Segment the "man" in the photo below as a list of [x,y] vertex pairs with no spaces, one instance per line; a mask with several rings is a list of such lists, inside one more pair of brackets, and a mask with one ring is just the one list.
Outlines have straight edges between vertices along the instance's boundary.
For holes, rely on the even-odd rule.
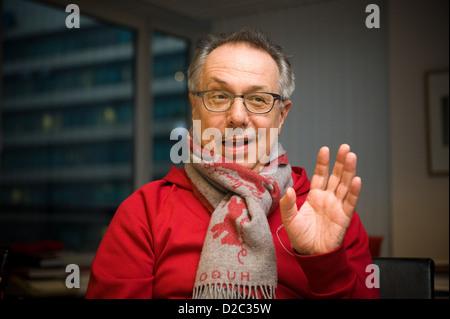
[[260,32],[244,29],[227,35],[209,36],[197,52],[188,71],[188,81],[194,126],[188,137],[189,157],[183,169],[173,168],[165,178],[145,185],[123,202],[116,213],[97,251],[86,297],[92,298],[378,298],[378,290],[366,287],[366,266],[372,263],[366,233],[355,210],[361,187],[361,180],[356,175],[356,156],[347,145],[340,146],[332,173],[329,177],[329,150],[325,147],[319,150],[316,169],[310,183],[303,168],[290,166],[285,152],[277,140],[292,103],[289,98],[294,89],[294,78],[289,61],[281,48],[273,44]]

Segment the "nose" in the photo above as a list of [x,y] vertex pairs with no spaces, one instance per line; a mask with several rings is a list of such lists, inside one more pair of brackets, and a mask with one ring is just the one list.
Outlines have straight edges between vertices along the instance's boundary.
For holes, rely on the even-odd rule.
[[237,97],[236,97],[233,104],[232,104],[230,108],[227,112],[227,123],[229,127],[247,127],[249,122],[249,115],[248,111],[245,107],[243,98]]

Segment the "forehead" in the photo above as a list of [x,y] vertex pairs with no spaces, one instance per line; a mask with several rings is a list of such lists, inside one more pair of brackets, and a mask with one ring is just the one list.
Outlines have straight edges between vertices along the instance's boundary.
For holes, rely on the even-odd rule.
[[278,66],[271,56],[263,50],[253,48],[246,44],[241,43],[235,44],[226,44],[219,47],[212,51],[206,59],[202,69],[202,74],[201,81],[203,85],[208,85],[212,82],[219,82],[232,85],[265,87],[272,90],[277,86],[279,75]]

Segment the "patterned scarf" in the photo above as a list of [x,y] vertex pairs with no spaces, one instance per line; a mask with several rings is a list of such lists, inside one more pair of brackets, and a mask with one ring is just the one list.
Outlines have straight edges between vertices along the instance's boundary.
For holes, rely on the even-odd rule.
[[185,171],[193,186],[194,194],[212,214],[204,242],[193,290],[193,298],[198,299],[275,298],[275,289],[277,285],[277,269],[275,249],[267,217],[277,206],[287,187],[292,186],[291,168],[286,155],[280,144],[275,145],[268,162],[259,174],[236,163],[225,162],[224,157],[209,152],[200,147],[188,137],[191,150],[190,163],[185,163]]

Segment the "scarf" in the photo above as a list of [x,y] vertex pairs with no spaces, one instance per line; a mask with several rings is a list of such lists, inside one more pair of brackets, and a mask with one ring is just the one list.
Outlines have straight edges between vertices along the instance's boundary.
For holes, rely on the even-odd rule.
[[207,230],[195,279],[193,294],[193,299],[202,299],[275,298],[275,291],[277,284],[277,269],[275,249],[267,217],[277,206],[287,187],[292,186],[291,168],[284,150],[278,142],[272,149],[268,163],[257,173],[239,164],[227,162],[221,155],[211,153],[202,148],[188,136],[191,151],[189,163],[185,163],[185,171],[193,187],[194,194],[211,213],[210,223]]

